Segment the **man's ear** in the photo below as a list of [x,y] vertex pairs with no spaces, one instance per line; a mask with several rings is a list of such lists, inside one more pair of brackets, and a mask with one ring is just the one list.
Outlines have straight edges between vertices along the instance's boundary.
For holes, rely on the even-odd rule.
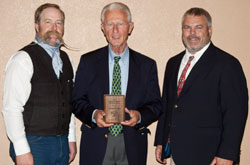
[[208,31],[211,38],[212,35],[212,30],[213,30],[211,25],[208,29]]
[[102,33],[103,31],[103,33],[105,37],[105,33],[104,24],[100,24],[102,25],[100,26],[101,28]]
[[39,25],[36,23],[34,24],[36,32],[39,32]]
[[135,23],[131,22],[129,24],[129,29],[128,33],[130,36],[134,28],[134,24]]

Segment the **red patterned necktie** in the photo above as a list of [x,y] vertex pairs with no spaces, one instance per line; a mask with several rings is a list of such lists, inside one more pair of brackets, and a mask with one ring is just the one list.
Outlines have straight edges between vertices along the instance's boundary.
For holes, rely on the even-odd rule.
[[190,66],[191,62],[194,58],[194,56],[190,56],[188,61],[186,65],[183,70],[178,82],[177,95],[178,96],[179,96],[182,90],[183,86],[185,82],[186,76],[187,71]]

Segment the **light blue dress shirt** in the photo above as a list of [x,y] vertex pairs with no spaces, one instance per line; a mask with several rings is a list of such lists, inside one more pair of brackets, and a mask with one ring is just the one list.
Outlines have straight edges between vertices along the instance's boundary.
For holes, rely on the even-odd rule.
[[122,58],[119,61],[119,63],[121,71],[121,93],[122,95],[126,95],[128,79],[129,69],[129,50],[127,45],[125,49],[120,55],[116,55],[109,46],[108,49],[109,47],[109,94],[111,94],[112,90],[112,82],[113,76],[114,58],[115,56],[119,56]]

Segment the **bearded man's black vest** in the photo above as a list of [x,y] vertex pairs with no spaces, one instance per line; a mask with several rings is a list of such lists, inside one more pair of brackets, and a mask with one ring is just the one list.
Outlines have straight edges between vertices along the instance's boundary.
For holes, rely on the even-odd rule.
[[25,105],[23,115],[26,135],[35,136],[51,136],[67,134],[69,130],[69,126],[72,108],[71,102],[71,98],[73,83],[73,71],[71,63],[66,53],[60,50],[60,56],[62,60],[63,64],[63,71],[60,75],[60,78],[58,79],[54,71],[52,64],[52,59],[42,47],[35,43],[31,43],[31,44],[20,50],[22,50],[28,53],[32,61],[33,65],[34,72],[31,81],[31,93],[28,100]]

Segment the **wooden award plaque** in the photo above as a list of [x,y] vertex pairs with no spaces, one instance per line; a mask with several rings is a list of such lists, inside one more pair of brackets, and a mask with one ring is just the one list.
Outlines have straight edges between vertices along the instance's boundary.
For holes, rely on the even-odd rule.
[[105,115],[104,119],[106,123],[119,123],[125,120],[125,96],[123,95],[111,95],[105,94],[104,97],[104,111],[106,115]]

